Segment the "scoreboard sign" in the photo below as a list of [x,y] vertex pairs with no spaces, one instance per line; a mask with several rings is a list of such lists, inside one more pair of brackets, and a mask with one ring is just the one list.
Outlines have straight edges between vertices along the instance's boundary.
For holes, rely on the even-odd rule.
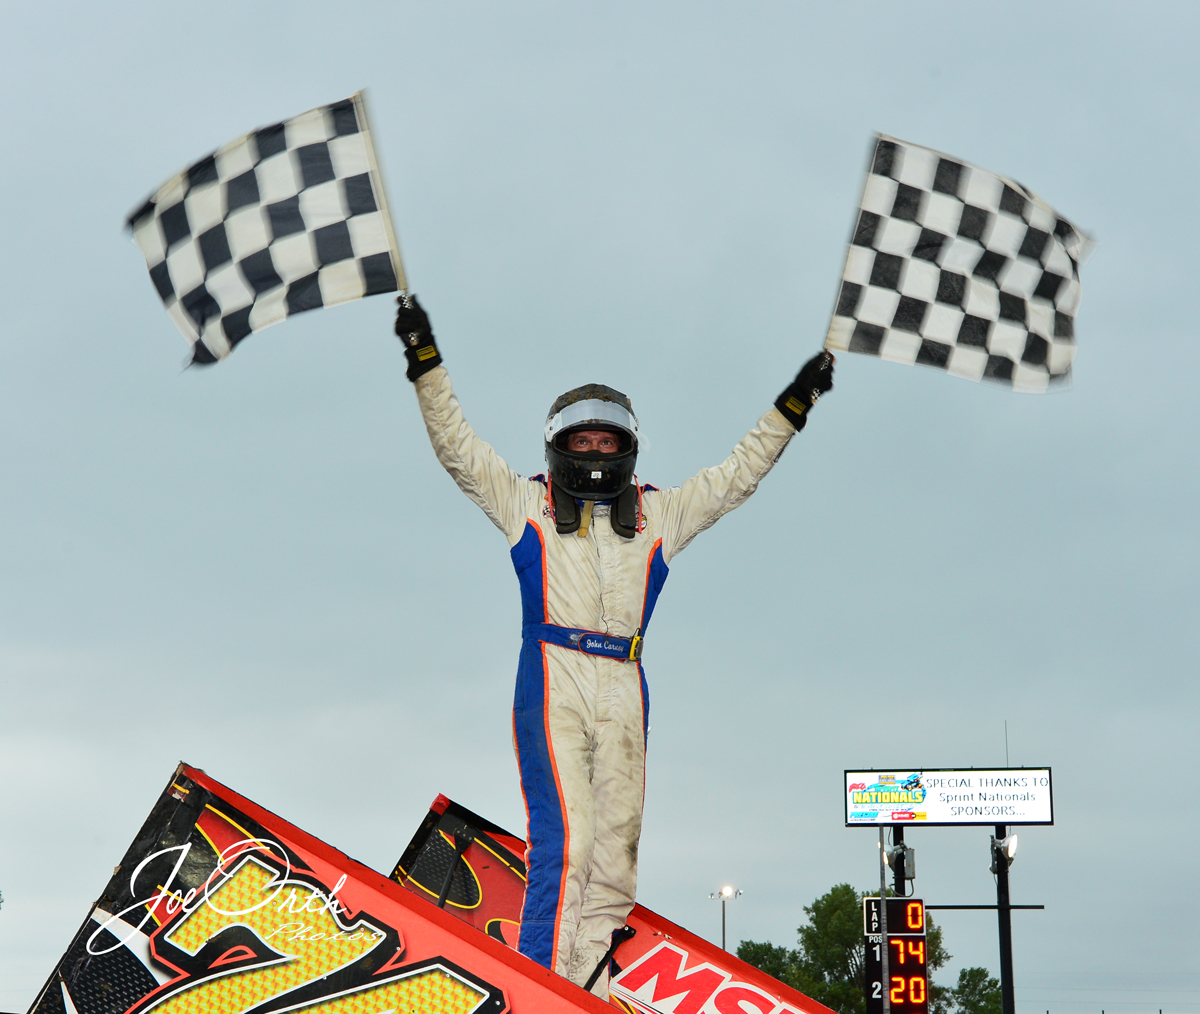
[[844,772],[845,826],[866,826],[916,824],[930,826],[945,825],[1020,825],[1053,824],[1051,773],[1050,768],[1007,768],[1001,769],[901,769]]
[[[929,1014],[925,908],[922,900],[910,898],[888,898],[887,903],[887,936],[888,976],[887,993],[891,1011],[895,1014]],[[864,964],[867,1014],[882,1014],[884,990],[883,975],[883,940],[878,898],[865,898],[863,902],[865,955]]]
[[[888,934],[925,934],[925,909],[921,899],[889,897],[887,901]],[[879,908],[879,900],[876,896],[863,899],[864,917],[864,935],[879,935],[882,929]]]

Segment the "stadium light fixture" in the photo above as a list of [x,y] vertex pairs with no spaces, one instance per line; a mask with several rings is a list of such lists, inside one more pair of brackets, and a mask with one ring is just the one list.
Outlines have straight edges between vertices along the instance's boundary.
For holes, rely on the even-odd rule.
[[736,889],[730,885],[726,885],[716,892],[710,893],[709,898],[720,900],[721,904],[721,942],[722,950],[726,950],[726,902],[740,897],[744,892],[740,889]]
[[1002,858],[1007,867],[1011,866],[1015,858],[1018,844],[1018,836],[1014,833],[1000,839],[992,836],[990,840],[992,860],[990,870],[993,874],[998,872],[999,863]]

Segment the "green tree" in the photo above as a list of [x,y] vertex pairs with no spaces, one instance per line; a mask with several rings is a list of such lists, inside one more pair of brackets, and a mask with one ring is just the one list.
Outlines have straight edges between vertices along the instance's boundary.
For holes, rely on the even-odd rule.
[[956,987],[949,991],[953,999],[954,1014],[1001,1014],[1002,1006],[1000,983],[996,978],[990,977],[986,968],[978,967],[960,969]]
[[793,970],[796,963],[796,953],[784,947],[765,942],[741,941],[737,950],[738,957],[776,979],[794,987],[799,988],[794,981]]
[[[742,941],[736,952],[740,958],[841,1014],[865,1014],[865,1000],[863,987],[865,950],[863,938],[862,901],[864,897],[878,897],[878,892],[858,892],[851,885],[842,883],[835,886],[804,909],[809,922],[798,929],[798,946],[793,950],[766,942]],[[927,964],[930,971],[941,967],[952,957],[944,948],[941,929],[927,919]],[[931,987],[931,1006],[940,1002],[949,991],[941,987]],[[937,1008],[937,1014],[953,1014],[945,1006]],[[983,1010],[972,1010],[963,1014],[992,1014]]]

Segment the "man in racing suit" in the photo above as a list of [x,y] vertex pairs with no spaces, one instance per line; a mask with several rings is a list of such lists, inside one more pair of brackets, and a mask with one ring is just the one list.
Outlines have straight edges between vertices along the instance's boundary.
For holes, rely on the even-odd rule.
[[[427,316],[412,297],[402,297],[396,323],[433,449],[450,476],[506,536],[522,593],[523,635],[513,709],[514,743],[528,819],[527,879],[518,950],[582,986],[587,983],[634,904],[644,788],[644,765],[649,699],[639,651],[671,561],[700,533],[751,495],[797,431],[820,393],[832,388],[832,357],[824,352],[813,359],[721,465],[704,470],[673,489],[628,485],[624,497],[586,502],[562,494],[553,475],[528,478],[516,474],[466,422],[433,339]],[[627,406],[632,450],[636,455],[636,420],[623,394],[591,384],[556,401],[569,408],[573,395],[606,397],[616,420]],[[595,978],[594,993],[607,997],[607,967]],[[551,456],[553,411],[547,429],[548,461]],[[573,527],[563,524],[563,513],[574,513]]]

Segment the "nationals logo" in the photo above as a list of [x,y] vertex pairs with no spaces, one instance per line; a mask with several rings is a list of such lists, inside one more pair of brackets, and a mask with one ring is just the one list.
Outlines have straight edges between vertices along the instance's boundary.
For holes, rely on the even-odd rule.
[[735,979],[730,973],[705,961],[687,969],[689,952],[665,941],[622,972],[610,984],[610,993],[634,1010],[646,1014],[802,1014],[797,1009],[758,987]]

